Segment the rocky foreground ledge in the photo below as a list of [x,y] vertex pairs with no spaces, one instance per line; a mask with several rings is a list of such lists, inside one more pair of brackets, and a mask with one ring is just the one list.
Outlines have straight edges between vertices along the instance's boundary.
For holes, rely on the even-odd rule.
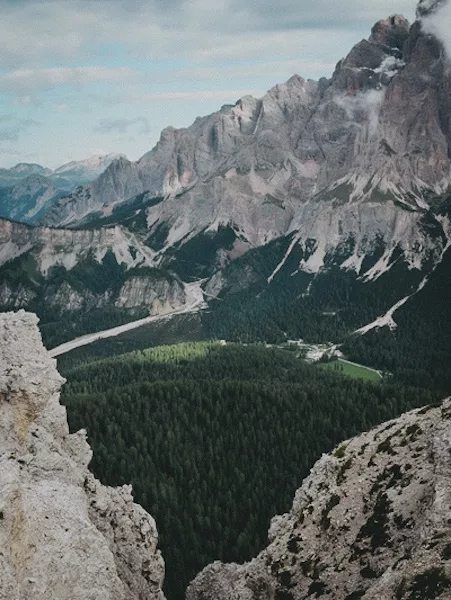
[[271,543],[256,559],[245,565],[215,563],[207,567],[191,584],[187,593],[187,600],[299,600],[320,598],[326,600],[451,600],[451,402],[447,399],[439,406],[415,410],[339,446],[332,454],[323,456],[314,466],[309,476],[297,492],[290,513],[273,520],[269,534]]
[[59,391],[64,380],[56,371],[56,361],[50,358],[42,343],[35,315],[24,312],[0,314],[0,600],[165,600],[161,588],[164,575],[164,563],[157,546],[157,532],[154,520],[138,505],[133,503],[130,487],[112,488],[101,485],[87,469],[92,454],[83,431],[69,435],[65,408],[59,404]]

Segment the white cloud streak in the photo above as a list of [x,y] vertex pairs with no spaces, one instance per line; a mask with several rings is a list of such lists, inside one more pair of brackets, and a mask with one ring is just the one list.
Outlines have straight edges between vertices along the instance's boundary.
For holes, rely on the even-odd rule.
[[21,135],[27,131],[31,127],[38,125],[38,124],[34,119],[20,120],[12,119],[8,117],[0,119],[0,142],[16,142],[20,140]]
[[105,134],[114,133],[124,134],[128,133],[130,129],[137,129],[137,133],[141,135],[149,135],[151,131],[150,125],[148,119],[144,117],[138,117],[131,119],[124,118],[118,119],[104,119],[99,122],[97,126],[94,127],[94,131]]
[[79,86],[94,82],[115,82],[132,81],[138,73],[133,69],[126,67],[113,68],[93,66],[94,67],[87,67],[36,69],[26,69],[16,70],[0,76],[0,91],[21,94],[38,90],[55,88],[66,85]]
[[444,3],[438,10],[422,20],[422,27],[425,32],[433,35],[439,39],[443,45],[445,49],[447,57],[451,62],[451,5],[448,3]]
[[140,104],[153,101],[207,101],[211,100],[226,103],[233,103],[237,101],[245,95],[251,95],[255,97],[260,97],[265,93],[264,90],[250,89],[237,89],[233,90],[207,90],[185,91],[165,92],[136,95],[123,97],[122,101],[127,102],[131,104],[135,103]]
[[[407,16],[412,16],[416,0],[343,0],[338,3],[331,0],[279,0],[258,0],[245,4],[237,0],[181,0],[163,3],[152,0],[127,2],[120,0],[64,0],[60,2],[36,1],[4,3],[0,25],[0,67],[17,69],[24,65],[39,67],[49,61],[62,62],[89,56],[92,52],[113,43],[120,43],[129,51],[142,56],[161,58],[178,55],[193,58],[200,50],[203,56],[210,55],[208,49],[221,48],[221,56],[228,56],[227,47],[230,43],[233,56],[237,40],[243,43],[249,34],[256,41],[260,36],[264,47],[267,34],[288,34],[290,49],[293,53],[304,44],[298,33],[309,36],[308,30],[314,28],[317,46],[319,40],[317,34],[320,30],[332,32],[337,30],[355,32],[356,28],[366,32],[374,21],[394,12],[407,12]],[[297,44],[289,33],[297,34]],[[322,39],[330,46],[333,39]]]

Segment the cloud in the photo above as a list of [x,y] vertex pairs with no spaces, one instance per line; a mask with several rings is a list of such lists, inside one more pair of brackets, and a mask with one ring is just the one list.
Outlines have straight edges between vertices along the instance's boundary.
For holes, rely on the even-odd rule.
[[271,29],[278,30],[314,28],[338,28],[345,29],[354,28],[361,24],[365,26],[372,25],[378,20],[396,12],[405,13],[407,17],[412,17],[415,0],[377,0],[342,0],[336,3],[329,0],[280,0],[276,2],[270,2],[266,0],[256,0],[252,3],[244,4],[239,0],[230,0],[230,8],[238,13],[240,17],[248,25],[248,21],[253,20],[255,29]]
[[110,68],[106,67],[90,66],[91,67],[57,68],[39,69],[35,70],[31,69],[26,69],[16,70],[10,73],[0,75],[0,91],[18,94],[22,94],[39,90],[50,89],[66,85],[78,86],[96,82],[117,82],[130,81],[136,77],[136,71],[128,67]]
[[155,100],[162,101],[207,101],[211,100],[225,103],[230,102],[235,102],[246,95],[252,95],[256,97],[261,97],[265,92],[262,90],[237,89],[235,90],[206,90],[186,91],[164,92],[144,94],[138,96],[124,97],[123,100],[130,103],[139,103],[150,102]]
[[65,103],[57,103],[59,104],[54,104],[52,108],[54,113],[62,113],[66,112],[69,108],[69,105]]
[[20,138],[23,133],[27,131],[30,127],[38,125],[36,121],[32,119],[20,120],[16,121],[13,117],[5,116],[7,117],[0,117],[0,142],[17,142]]
[[[237,40],[246,41],[242,34],[260,34],[264,39],[267,33],[297,32],[298,40],[291,39],[290,46],[293,53],[304,44],[298,32],[313,29],[317,31],[334,30],[353,32],[360,29],[364,35],[368,35],[370,26],[377,20],[394,12],[406,12],[408,17],[412,17],[415,0],[342,0],[338,2],[331,0],[254,0],[245,4],[240,0],[174,0],[167,2],[152,0],[66,0],[59,2],[49,0],[19,2],[3,2],[0,26],[0,67],[6,68],[39,67],[46,63],[62,63],[91,56],[93,51],[107,55],[110,44],[119,44],[136,55],[157,58],[174,56],[187,57],[218,45],[224,49],[229,41],[235,45]],[[323,38],[323,42],[330,47],[334,40]]]
[[444,46],[448,59],[451,60],[451,5],[448,3],[444,3],[437,11],[432,13],[431,15],[422,19],[422,27],[425,32],[434,35]]
[[229,80],[239,78],[246,78],[273,77],[281,81],[292,76],[295,73],[302,74],[308,72],[332,72],[336,63],[311,60],[295,59],[281,61],[272,61],[248,64],[244,65],[196,67],[184,69],[172,70],[155,77],[152,79],[159,81],[182,81],[189,80],[216,81]]
[[29,95],[24,95],[26,96],[17,96],[15,99],[15,103],[19,105],[29,105],[34,103],[34,102],[33,98]]
[[132,119],[123,118],[119,119],[103,119],[98,125],[93,128],[95,132],[106,134],[114,133],[118,133],[123,135],[129,132],[130,129],[138,126],[138,133],[142,135],[149,135],[151,130],[149,122],[146,117],[139,117]]
[[32,162],[36,161],[37,157],[36,153],[25,153],[17,150],[17,148],[0,145],[0,158],[1,164],[3,168],[9,168],[13,166],[19,162]]

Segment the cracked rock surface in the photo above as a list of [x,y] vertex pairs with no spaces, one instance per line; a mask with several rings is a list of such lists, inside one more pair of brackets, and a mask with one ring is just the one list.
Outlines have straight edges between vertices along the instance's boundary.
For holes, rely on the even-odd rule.
[[92,455],[84,431],[69,435],[65,408],[59,404],[59,391],[64,380],[56,371],[56,361],[50,358],[42,344],[35,314],[21,312],[0,314],[0,600],[165,600],[161,589],[164,575],[164,563],[157,546],[156,521],[138,505],[133,503],[130,487],[112,488],[101,485],[87,469]]

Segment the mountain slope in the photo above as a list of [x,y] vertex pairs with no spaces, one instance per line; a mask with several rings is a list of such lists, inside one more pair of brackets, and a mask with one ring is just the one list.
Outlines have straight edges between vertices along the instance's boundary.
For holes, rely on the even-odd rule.
[[15,183],[12,187],[4,188],[0,189],[0,215],[8,218],[30,223],[38,217],[40,213],[55,202],[63,194],[49,177],[38,174],[31,174]]
[[[430,259],[436,240],[425,242],[420,223],[433,207],[434,199],[445,195],[450,184],[449,135],[448,121],[450,80],[440,41],[422,33],[420,21],[411,26],[401,16],[394,16],[375,25],[368,41],[363,40],[338,64],[331,79],[313,83],[296,76],[269,91],[260,101],[246,96],[234,106],[226,106],[212,116],[200,118],[186,130],[165,129],[156,147],[134,164],[124,160],[114,163],[96,182],[73,195],[62,199],[43,217],[44,222],[78,227],[93,220],[109,219],[115,206],[134,208],[137,195],[160,199],[141,211],[150,239],[156,234],[162,262],[178,262],[185,246],[197,237],[213,237],[222,228],[229,228],[234,232],[226,248],[218,242],[218,251],[210,258],[207,271],[195,273],[203,278],[253,247],[263,245],[283,235],[295,235],[301,248],[315,248],[299,269],[316,273],[323,267],[326,256],[354,240],[346,266],[357,268],[374,247],[384,245],[384,261],[387,266],[394,249],[399,248],[410,266],[421,269]],[[438,256],[443,247],[439,233]],[[449,236],[447,224],[442,229]]]
[[0,304],[3,310],[25,308],[35,311],[42,319],[47,344],[55,345],[90,330],[104,329],[148,315],[161,315],[192,304],[201,293],[196,286],[185,285],[175,274],[156,268],[153,258],[154,253],[129,231],[118,226],[109,228],[79,231],[33,227],[0,219]]
[[214,563],[208,567],[190,584],[186,600],[256,600],[260,598],[275,598],[279,600],[296,600],[309,597],[328,599],[369,600],[377,597],[389,600],[436,600],[449,598],[451,593],[451,531],[448,518],[451,507],[450,468],[449,464],[451,403],[448,399],[442,405],[413,411],[342,444],[331,454],[322,456],[297,492],[290,513],[273,519],[269,533],[270,545],[250,563],[243,565]]
[[8,187],[27,177],[30,175],[38,175],[47,176],[52,173],[51,169],[46,168],[34,163],[19,163],[10,169],[0,168],[0,183],[1,187]]
[[54,170],[51,177],[55,179],[60,179],[66,182],[73,188],[80,185],[84,185],[89,183],[95,179],[108,168],[111,163],[122,158],[125,158],[123,154],[115,153],[111,153],[106,155],[96,155],[84,160],[78,161],[72,161],[61,166]]

